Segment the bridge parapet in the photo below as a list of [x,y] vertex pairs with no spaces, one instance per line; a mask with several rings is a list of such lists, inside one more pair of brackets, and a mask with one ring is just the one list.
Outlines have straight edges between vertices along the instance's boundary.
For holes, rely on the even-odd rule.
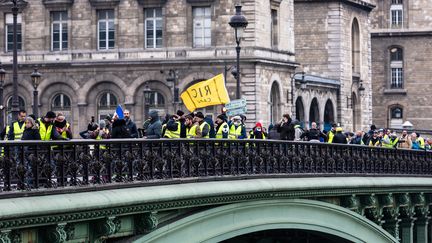
[[389,149],[315,143],[271,141],[183,140],[123,140],[89,141],[80,140],[59,142],[16,142],[0,143],[3,148],[3,155],[0,159],[0,178],[2,185],[0,195],[0,242],[25,242],[29,239],[37,239],[41,242],[98,242],[110,238],[127,237],[131,240],[138,236],[149,235],[168,227],[172,222],[198,212],[223,205],[265,200],[306,199],[322,201],[348,209],[371,221],[397,239],[407,242],[414,238],[419,242],[428,242],[428,232],[432,232],[430,225],[432,198],[431,153],[423,151]]
[[88,140],[37,142],[0,142],[3,151],[0,160],[0,179],[2,191],[0,197],[20,195],[12,192],[17,191],[27,192],[44,189],[55,193],[56,189],[67,190],[83,190],[91,185],[100,185],[117,187],[133,183],[150,185],[190,180],[222,180],[228,177],[241,178],[249,177],[320,176],[352,176],[356,175],[369,176],[419,176],[428,177],[432,175],[432,153],[424,151],[410,150],[400,150],[351,145],[339,145],[320,143],[293,142],[270,140],[215,140],[205,139],[187,140],[183,139],[171,140],[162,139],[156,140],[132,139],[134,140]]

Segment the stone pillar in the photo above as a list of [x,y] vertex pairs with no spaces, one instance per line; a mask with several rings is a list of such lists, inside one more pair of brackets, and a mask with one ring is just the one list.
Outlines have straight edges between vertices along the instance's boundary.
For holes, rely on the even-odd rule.
[[402,220],[401,224],[400,222],[401,232],[401,243],[413,243],[414,234],[413,233],[413,224],[414,226],[413,220]]
[[423,219],[418,219],[415,224],[416,234],[416,242],[419,243],[427,243],[428,241],[428,223],[429,219],[427,218],[421,218]]

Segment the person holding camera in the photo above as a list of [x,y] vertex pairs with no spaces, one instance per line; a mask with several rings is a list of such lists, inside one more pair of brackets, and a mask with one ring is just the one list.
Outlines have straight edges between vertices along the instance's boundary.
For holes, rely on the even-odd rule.
[[284,114],[282,119],[281,119],[279,123],[276,124],[276,128],[278,132],[280,135],[280,140],[288,140],[293,141],[295,138],[295,131],[294,127],[292,123],[292,120],[289,114]]
[[411,139],[406,130],[405,129],[402,133],[402,134],[398,139],[398,148],[410,149],[412,145],[412,143]]
[[[185,135],[187,133],[183,132],[182,134],[183,129],[185,131],[186,129],[185,125],[180,120],[181,118],[182,117],[177,114],[171,115],[165,127],[164,138],[172,138],[174,139],[179,138],[183,138],[187,137]],[[184,135],[183,137],[181,136],[183,133]]]
[[98,126],[95,122],[95,117],[93,116],[91,116],[91,120],[88,125],[87,128],[87,129],[88,130],[82,131],[78,134],[84,139],[88,139],[89,137],[90,132],[95,131],[98,127]]

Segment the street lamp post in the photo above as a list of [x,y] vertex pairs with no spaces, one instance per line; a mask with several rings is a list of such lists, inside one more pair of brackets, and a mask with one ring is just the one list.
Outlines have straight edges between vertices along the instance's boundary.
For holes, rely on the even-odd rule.
[[12,115],[13,119],[17,119],[19,110],[18,86],[18,74],[17,53],[17,22],[18,10],[17,1],[19,0],[11,0],[13,4],[12,10],[13,18],[13,86],[12,103],[11,112],[12,110]]
[[236,45],[237,58],[236,79],[237,83],[236,98],[240,100],[240,78],[241,74],[240,69],[240,51],[241,49],[240,44],[244,29],[248,26],[248,22],[244,15],[242,15],[241,10],[242,6],[240,5],[236,5],[235,7],[236,11],[235,15],[231,17],[229,24],[235,31],[235,36],[237,47]]
[[3,109],[4,111],[3,98],[3,90],[4,90],[3,86],[4,84],[6,71],[3,68],[1,62],[0,65],[0,129],[3,129],[4,127],[4,116]]
[[173,96],[174,110],[177,110],[179,102],[179,96],[178,79],[179,71],[175,69],[170,69],[168,73],[168,77],[166,78],[167,82],[173,82]]
[[40,85],[40,80],[42,75],[38,71],[36,67],[31,75],[31,78],[34,89],[33,94],[33,115],[34,113],[35,117],[38,117],[38,90],[37,90],[39,83]]
[[150,102],[152,91],[149,87],[148,85],[145,85],[143,92],[144,94],[144,100],[145,102],[144,107],[145,119],[147,120],[149,117],[149,112]]

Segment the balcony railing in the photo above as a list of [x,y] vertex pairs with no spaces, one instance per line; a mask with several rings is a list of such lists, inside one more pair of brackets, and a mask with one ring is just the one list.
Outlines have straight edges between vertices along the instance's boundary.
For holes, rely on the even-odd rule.
[[314,176],[428,176],[432,176],[432,153],[424,151],[388,149],[354,145],[338,145],[322,143],[292,142],[269,140],[230,140],[196,139],[192,140],[180,139],[171,140],[163,139],[155,140],[133,139],[113,139],[111,140],[81,140],[42,142],[38,141],[19,141],[1,142],[2,151],[0,158],[0,197],[36,193],[56,193],[67,190],[80,191],[127,186],[139,186],[196,181],[265,177]]

